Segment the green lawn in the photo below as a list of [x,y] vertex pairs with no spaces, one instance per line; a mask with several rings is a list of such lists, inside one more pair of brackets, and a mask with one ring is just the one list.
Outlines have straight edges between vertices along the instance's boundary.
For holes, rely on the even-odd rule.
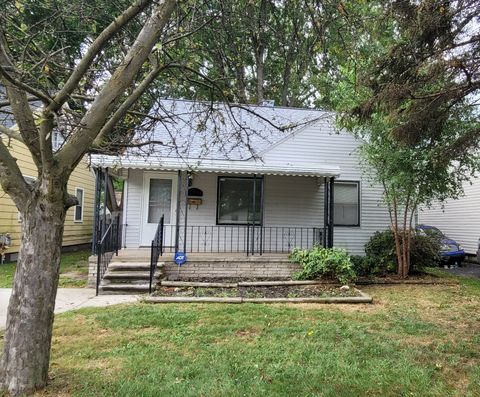
[[86,309],[57,316],[55,323],[50,383],[45,395],[100,396],[401,396],[480,396],[480,281],[461,280],[460,286],[421,286],[417,285],[379,286],[363,288],[376,299],[373,305],[223,305],[211,304],[157,305],[137,304],[98,309]]
[[[62,254],[61,260],[60,271],[59,287],[85,287],[87,283],[88,267],[88,258],[91,252],[87,250]],[[15,263],[8,263],[0,266],[0,288],[11,288],[13,283],[13,279],[15,271],[16,265]]]

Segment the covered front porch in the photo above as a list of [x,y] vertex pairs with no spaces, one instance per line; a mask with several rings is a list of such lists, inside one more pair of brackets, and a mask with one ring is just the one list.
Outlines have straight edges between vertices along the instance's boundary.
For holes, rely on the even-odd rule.
[[242,253],[247,256],[271,253],[289,253],[294,247],[309,248],[315,245],[333,246],[334,176],[316,173],[302,174],[291,174],[281,170],[258,173],[238,172],[227,169],[223,171],[127,169],[119,173],[125,180],[124,210],[122,220],[122,248],[150,247],[163,218],[161,234],[163,252],[204,253]]
[[[321,170],[298,171],[277,169],[273,170],[245,170],[219,169],[205,170],[156,168],[135,168],[97,169],[99,190],[96,199],[108,202],[109,175],[124,179],[122,213],[109,218],[105,213],[108,205],[97,206],[94,252],[98,254],[98,270],[97,285],[103,279],[110,261],[135,262],[141,263],[145,272],[149,265],[151,280],[158,262],[165,264],[165,276],[176,277],[168,266],[173,265],[174,257],[183,256],[187,263],[182,266],[182,277],[196,276],[202,277],[223,275],[227,277],[287,277],[293,270],[288,264],[287,254],[294,248],[308,249],[316,245],[333,247],[334,175]],[[112,252],[112,247],[105,247],[105,241],[114,241],[116,258],[104,253]],[[109,229],[112,236],[106,237]]]

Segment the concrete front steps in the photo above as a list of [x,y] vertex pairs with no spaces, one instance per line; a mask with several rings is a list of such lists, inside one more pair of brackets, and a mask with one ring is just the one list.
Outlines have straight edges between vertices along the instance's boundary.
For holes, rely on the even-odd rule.
[[[114,259],[110,264],[99,286],[99,294],[145,294],[149,293],[150,262],[142,261],[125,261]],[[155,288],[159,278],[163,276],[164,263],[158,262],[157,269],[152,284],[152,288]]]
[[[299,270],[299,265],[289,262],[286,254],[271,254],[248,256],[244,253],[195,253],[187,254],[188,262],[179,268],[173,261],[173,253],[167,252],[160,258],[152,287],[157,285],[159,279],[170,280],[201,280],[230,279],[289,280],[294,272]],[[118,256],[114,256],[99,287],[99,294],[145,294],[149,292],[150,249],[123,249],[119,251]],[[90,260],[89,277],[89,285],[95,288],[96,274],[96,257],[92,256]]]

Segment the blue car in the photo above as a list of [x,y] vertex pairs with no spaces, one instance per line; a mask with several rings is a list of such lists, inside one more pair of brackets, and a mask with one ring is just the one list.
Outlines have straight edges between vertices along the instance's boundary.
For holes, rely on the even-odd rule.
[[433,226],[423,225],[423,224],[416,227],[417,232],[422,233],[435,239],[439,242],[441,248],[440,255],[442,264],[446,267],[452,266],[456,267],[461,265],[465,258],[465,252],[462,246],[454,240],[449,238],[442,233],[439,229]]

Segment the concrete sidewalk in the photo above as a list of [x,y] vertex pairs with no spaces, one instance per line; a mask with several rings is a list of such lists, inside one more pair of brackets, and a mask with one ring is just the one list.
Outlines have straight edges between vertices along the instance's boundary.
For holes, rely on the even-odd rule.
[[[87,288],[58,288],[55,308],[55,313],[60,313],[71,310],[87,307],[103,307],[116,304],[136,302],[138,300],[138,296],[132,295],[103,295],[95,296],[95,290]],[[12,289],[6,288],[0,288],[0,329],[4,329],[6,324],[7,310]]]

